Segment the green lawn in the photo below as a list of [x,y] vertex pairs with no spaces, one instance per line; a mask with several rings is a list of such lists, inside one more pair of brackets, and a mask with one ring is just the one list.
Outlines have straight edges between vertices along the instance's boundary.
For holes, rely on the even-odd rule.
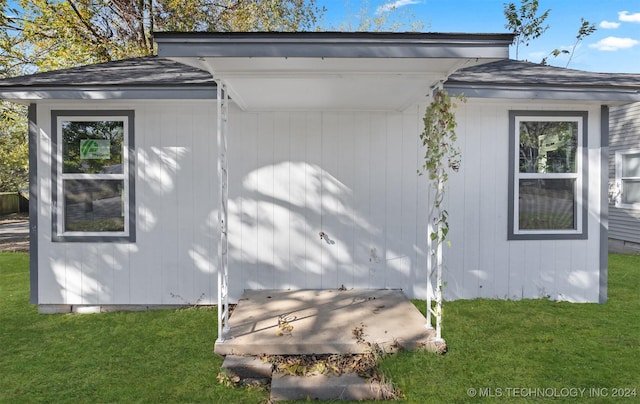
[[[611,255],[610,260],[609,301],[606,305],[558,303],[544,300],[512,301],[479,300],[450,302],[445,304],[444,333],[450,352],[443,356],[427,353],[403,353],[385,358],[381,364],[386,376],[398,386],[409,402],[481,402],[524,401],[522,395],[561,402],[640,402],[640,315],[640,256]],[[38,315],[35,307],[28,304],[28,255],[20,253],[0,253],[0,403],[39,402],[189,402],[258,403],[267,401],[268,392],[224,387],[215,378],[222,360],[213,353],[216,328],[215,309],[170,310],[92,315]],[[636,392],[636,397],[622,398],[611,396]],[[494,398],[480,398],[480,393]]]

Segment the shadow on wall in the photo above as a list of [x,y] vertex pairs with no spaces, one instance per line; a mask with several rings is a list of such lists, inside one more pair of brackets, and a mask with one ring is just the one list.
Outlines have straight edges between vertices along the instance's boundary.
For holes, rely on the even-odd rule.
[[[416,236],[415,216],[411,221],[412,227],[399,225],[400,232],[395,234],[385,221],[398,219],[388,218],[382,202],[371,200],[384,192],[384,184],[376,184],[374,179],[358,192],[346,185],[333,175],[317,165],[299,161],[285,161],[272,165],[267,165],[250,172],[242,178],[241,188],[229,201],[229,249],[230,285],[232,297],[237,298],[243,289],[332,289],[345,288],[376,289],[389,288],[411,290],[410,295],[421,288],[420,274],[426,270],[417,267],[418,256],[425,252],[415,244]],[[229,192],[234,193],[234,183]]]

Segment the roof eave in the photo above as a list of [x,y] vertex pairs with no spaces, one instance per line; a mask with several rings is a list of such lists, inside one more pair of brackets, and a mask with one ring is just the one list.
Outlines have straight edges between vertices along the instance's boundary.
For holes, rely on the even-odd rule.
[[545,100],[599,102],[616,103],[640,102],[640,92],[637,88],[611,87],[546,86],[486,84],[454,83],[445,83],[444,87],[451,95],[463,95],[469,98],[517,99],[524,99],[533,100],[538,99]]
[[153,38],[158,44],[158,56],[171,58],[182,57],[280,57],[341,58],[466,58],[470,57],[499,59],[508,57],[508,48],[513,40],[513,34],[461,34],[381,33],[191,33],[159,32]]
[[26,103],[34,101],[58,99],[67,100],[102,100],[125,99],[197,99],[216,99],[216,85],[200,86],[192,86],[182,85],[180,86],[63,86],[58,87],[48,86],[35,87],[21,86],[0,88],[0,99],[18,103]]

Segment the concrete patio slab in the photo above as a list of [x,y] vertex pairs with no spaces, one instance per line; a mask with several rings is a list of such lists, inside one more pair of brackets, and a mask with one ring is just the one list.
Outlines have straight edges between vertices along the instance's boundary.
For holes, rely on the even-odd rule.
[[343,353],[350,354],[369,352],[372,343],[387,351],[401,346],[409,350],[420,348],[430,349],[442,341],[434,341],[434,330],[426,328],[426,321],[424,317],[400,290],[248,290],[240,300],[229,319],[229,331],[215,342],[215,353],[222,355],[253,355],[270,354],[291,355]]
[[292,400],[347,400],[351,401],[370,400],[380,400],[382,397],[381,387],[377,382],[369,383],[363,378],[355,374],[343,374],[339,376],[329,376],[320,374],[316,374],[307,376],[293,376],[278,374],[274,374],[271,386],[271,395],[270,397],[272,401]]

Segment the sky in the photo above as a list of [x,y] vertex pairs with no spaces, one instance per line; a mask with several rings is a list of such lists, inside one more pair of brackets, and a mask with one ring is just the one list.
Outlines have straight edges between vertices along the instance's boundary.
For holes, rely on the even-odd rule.
[[[573,49],[582,18],[596,25],[597,30],[578,44],[570,62],[567,54],[555,58],[550,56],[546,62],[551,65],[595,72],[628,73],[640,73],[640,0],[539,0],[539,13],[551,9],[546,22],[549,28],[541,37],[519,50],[518,59],[538,63],[555,49]],[[396,31],[487,33],[506,33],[504,12],[504,3],[512,2],[519,6],[520,0],[318,0],[316,5],[325,7],[326,11],[320,24],[324,29],[343,30],[356,30],[363,21],[382,17],[400,24],[392,28]],[[515,59],[515,47],[511,46],[510,57]]]

